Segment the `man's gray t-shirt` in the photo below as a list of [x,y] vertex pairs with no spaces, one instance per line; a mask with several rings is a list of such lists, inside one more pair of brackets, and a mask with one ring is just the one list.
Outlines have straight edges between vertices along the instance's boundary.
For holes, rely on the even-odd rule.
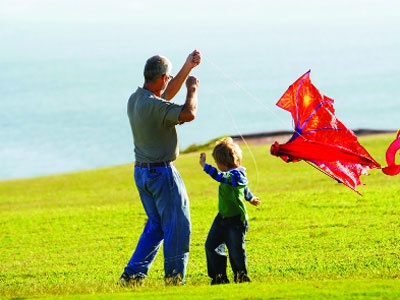
[[134,144],[135,160],[138,162],[150,163],[170,161],[174,161],[179,154],[177,131],[175,127],[179,122],[178,118],[183,106],[163,99],[156,96],[148,90],[139,87],[131,96],[128,101],[127,108],[127,112],[129,119],[133,136]]

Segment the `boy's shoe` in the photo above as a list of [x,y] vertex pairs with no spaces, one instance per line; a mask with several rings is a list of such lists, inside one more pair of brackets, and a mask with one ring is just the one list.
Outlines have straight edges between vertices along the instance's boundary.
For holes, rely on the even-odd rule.
[[228,284],[229,282],[229,280],[226,275],[220,274],[219,274],[215,276],[216,277],[212,279],[211,284],[212,285],[224,284]]
[[238,283],[251,282],[250,278],[248,276],[245,272],[238,272],[238,274],[234,276],[236,277],[234,279],[235,283]]
[[123,287],[136,286],[141,286],[145,283],[144,282],[145,277],[140,275],[130,275],[124,272],[121,276],[117,284]]

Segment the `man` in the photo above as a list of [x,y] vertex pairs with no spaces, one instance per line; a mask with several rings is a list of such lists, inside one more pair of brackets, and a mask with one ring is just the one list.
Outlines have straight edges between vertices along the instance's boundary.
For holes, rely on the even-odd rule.
[[[135,181],[143,206],[148,218],[135,250],[118,283],[124,286],[142,284],[161,245],[164,240],[164,268],[165,284],[170,285],[184,284],[188,260],[191,225],[190,219],[189,200],[184,183],[179,173],[173,164],[179,153],[176,125],[194,120],[197,112],[197,91],[199,84],[198,78],[189,75],[190,71],[201,62],[201,53],[195,49],[187,58],[183,66],[175,77],[170,74],[172,66],[169,60],[165,57],[157,55],[147,59],[144,70],[144,83],[143,88],[138,87],[128,100],[127,111],[133,136],[135,158],[134,175]],[[170,101],[179,91],[185,81],[187,90],[186,100],[183,105],[176,104]]]

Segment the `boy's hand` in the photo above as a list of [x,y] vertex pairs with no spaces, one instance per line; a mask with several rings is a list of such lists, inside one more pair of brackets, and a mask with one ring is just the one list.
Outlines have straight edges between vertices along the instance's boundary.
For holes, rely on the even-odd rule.
[[206,153],[202,152],[200,155],[200,159],[199,161],[200,165],[204,168],[204,167],[206,163]]
[[249,201],[252,205],[257,206],[258,206],[262,203],[261,202],[258,197],[254,197]]

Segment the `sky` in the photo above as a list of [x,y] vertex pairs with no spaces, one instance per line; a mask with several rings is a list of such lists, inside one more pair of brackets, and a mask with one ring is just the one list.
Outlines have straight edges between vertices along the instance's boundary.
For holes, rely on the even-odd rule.
[[[279,1],[241,0],[203,0],[195,2],[180,0],[139,0],[79,0],[0,0],[0,66],[4,71],[0,73],[0,95],[17,91],[24,96],[23,101],[11,96],[7,104],[16,102],[13,113],[4,109],[4,116],[14,121],[18,115],[23,128],[21,136],[35,133],[46,139],[47,131],[43,134],[32,125],[46,127],[46,122],[39,119],[38,124],[30,124],[26,119],[42,100],[51,100],[54,93],[63,99],[63,109],[77,119],[87,117],[77,104],[95,97],[102,98],[105,117],[93,121],[103,128],[109,128],[109,138],[128,140],[113,133],[121,127],[119,119],[125,124],[125,102],[132,89],[141,84],[143,63],[152,54],[166,55],[173,63],[173,71],[179,70],[179,65],[191,50],[198,48],[202,53],[202,66],[193,70],[194,75],[200,77],[202,106],[215,108],[224,96],[235,95],[240,98],[252,98],[242,90],[251,91],[253,98],[271,103],[267,109],[254,108],[251,112],[254,119],[249,126],[257,119],[260,123],[257,128],[270,128],[264,119],[275,120],[278,113],[286,116],[280,127],[290,129],[290,116],[272,106],[290,83],[311,68],[313,83],[327,95],[334,98],[340,119],[353,121],[355,103],[363,103],[364,110],[375,112],[376,101],[394,103],[390,95],[395,94],[398,88],[400,33],[400,0],[283,0]],[[208,110],[201,108],[196,122],[179,129],[190,138],[201,120],[209,120]],[[362,122],[361,126],[378,127],[374,119],[385,120],[385,111],[381,108],[382,116]],[[59,111],[58,102],[47,104],[49,111]],[[236,105],[248,106],[246,101],[237,101]],[[198,141],[206,141],[210,137],[203,135]],[[271,111],[273,115],[265,119],[266,111]],[[245,128],[249,132],[260,129]],[[394,111],[387,105],[386,112]],[[108,135],[100,130],[96,134]],[[123,125],[128,135],[129,128]]]
[[[179,45],[187,44],[189,49],[205,44],[212,37],[223,42],[219,46],[236,47],[251,43],[268,34],[283,35],[287,32],[312,35],[317,32],[317,37],[323,37],[324,33],[347,36],[355,26],[362,34],[380,34],[388,29],[392,34],[400,31],[400,1],[396,0],[377,1],[373,0],[325,0],[303,0],[262,1],[256,0],[240,1],[234,0],[226,1],[205,0],[194,2],[188,2],[183,0],[161,1],[116,0],[112,1],[96,0],[83,0],[76,2],[65,0],[0,0],[0,37],[3,45],[0,49],[0,59],[14,58],[19,59],[24,56],[41,57],[50,57],[63,51],[72,55],[90,54],[95,47],[97,53],[124,55],[130,47],[137,47],[153,49],[161,49],[166,46],[173,47],[172,41],[179,41]],[[247,36],[246,40],[236,40],[237,33]]]
[[[73,22],[123,22],[132,23],[144,21],[153,24],[160,22],[176,20],[191,22],[211,21],[215,22],[230,20],[250,21],[250,19],[275,21],[287,18],[303,20],[309,19],[336,22],[350,19],[355,20],[385,20],[398,18],[400,5],[396,0],[377,1],[373,0],[329,0],[325,1],[313,0],[298,1],[294,0],[270,1],[249,0],[245,2],[241,0],[228,0],[216,1],[206,0],[195,2],[189,2],[182,0],[163,1],[157,0],[152,1],[124,0],[107,1],[101,0],[83,0],[76,2],[65,0],[1,0],[0,5],[0,15],[2,20],[13,21],[46,22],[66,23]],[[158,17],[151,20],[150,16]]]
[[[196,48],[203,52],[204,62],[217,64],[229,74],[235,72],[235,64],[248,65],[248,70],[255,68],[262,78],[268,76],[267,71],[272,69],[274,57],[287,57],[279,66],[279,70],[293,77],[305,72],[307,68],[322,69],[321,76],[330,76],[329,72],[347,72],[348,77],[353,77],[366,70],[351,68],[349,62],[359,66],[374,63],[370,70],[376,72],[380,70],[396,71],[399,63],[400,1],[396,0],[302,0],[263,1],[255,0],[219,0],[205,0],[194,2],[179,0],[155,0],[151,1],[125,0],[106,1],[102,0],[82,0],[78,2],[67,0],[0,0],[0,39],[2,43],[0,50],[0,62],[21,61],[25,59],[29,62],[44,59],[83,58],[110,59],[124,58],[126,63],[142,68],[143,61],[153,54],[167,55],[173,62],[182,60],[189,52]],[[369,56],[358,51],[368,47]],[[336,59],[334,66],[325,61]],[[258,67],[261,63],[265,66],[265,70]],[[290,74],[288,68],[294,69]]]
[[59,28],[81,24],[102,26],[113,24],[120,24],[119,29],[123,30],[123,25],[130,26],[137,25],[139,31],[158,31],[167,34],[171,26],[178,25],[175,29],[180,27],[193,28],[193,35],[197,30],[211,26],[226,31],[240,27],[246,24],[261,25],[283,25],[297,20],[299,25],[310,23],[315,24],[329,24],[333,26],[360,22],[366,24],[393,24],[398,21],[400,13],[400,2],[396,0],[335,0],[306,0],[302,1],[292,0],[270,1],[249,0],[245,1],[239,0],[221,1],[205,0],[194,2],[179,0],[166,1],[162,0],[147,1],[139,0],[116,0],[112,1],[96,0],[81,0],[77,2],[65,0],[0,0],[0,22],[6,25],[2,30],[18,29],[18,25],[26,24],[46,30],[50,30],[54,27]]

